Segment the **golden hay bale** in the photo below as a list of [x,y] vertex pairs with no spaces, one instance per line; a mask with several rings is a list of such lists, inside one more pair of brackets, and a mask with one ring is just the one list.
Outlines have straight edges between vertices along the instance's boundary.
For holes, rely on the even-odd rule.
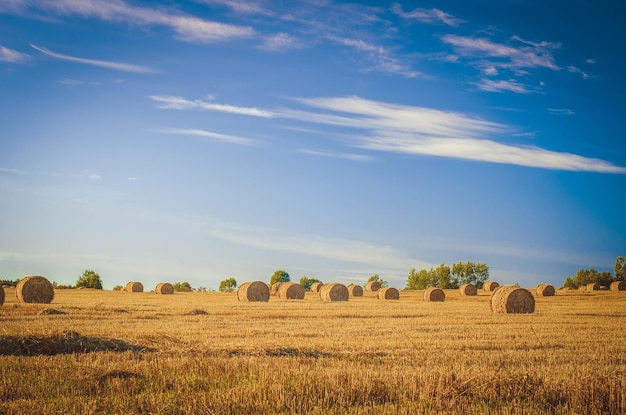
[[16,294],[17,298],[20,303],[50,303],[54,297],[54,290],[52,284],[45,277],[39,276],[28,276],[19,281],[16,287]]
[[165,282],[167,283],[160,283],[156,285],[155,292],[157,294],[161,294],[165,295],[174,294],[174,289],[172,285],[172,284]]
[[499,287],[491,294],[490,305],[492,312],[499,313],[533,313],[535,308],[535,300],[532,294],[529,290],[513,285]]
[[492,292],[498,288],[499,286],[499,284],[497,282],[493,281],[488,281],[484,283],[483,288],[485,291]]
[[279,294],[278,293],[280,288],[283,283],[281,282],[276,282],[278,283],[271,284],[269,287],[269,289],[270,295],[274,296]]
[[465,284],[464,284],[459,287],[459,291],[461,296],[476,296],[477,294],[477,289],[475,285],[469,283]]
[[286,282],[281,284],[278,293],[278,297],[281,299],[295,299],[300,300],[304,299],[305,293],[304,288],[300,284],[293,282]]
[[426,301],[439,302],[443,302],[445,299],[445,292],[442,290],[438,288],[434,287],[430,287],[425,290],[423,296],[423,300]]
[[[610,290],[613,291],[626,291],[626,281],[615,281],[610,284]],[[1,305],[1,301],[0,303]]]
[[365,291],[370,292],[376,292],[381,289],[381,283],[378,281],[369,281],[371,282],[367,282],[365,286]]
[[583,292],[587,290],[587,287],[584,285],[578,287],[578,291],[583,291]]
[[125,288],[125,291],[128,292],[143,292],[144,288],[142,283],[140,282],[128,282]]
[[346,286],[340,283],[336,283],[325,284],[322,286],[319,292],[320,299],[323,301],[347,301],[349,296],[348,290]]
[[2,286],[0,286],[0,306],[4,304],[5,298],[5,294],[4,287]]
[[396,288],[390,287],[383,287],[378,290],[377,298],[383,300],[399,300],[400,294],[399,296],[399,292]]
[[586,291],[593,291],[600,290],[601,288],[600,284],[596,283],[590,283],[586,285]]
[[241,285],[237,291],[237,297],[239,301],[256,302],[268,302],[270,295],[270,289],[267,284],[262,281],[254,281],[250,282],[247,282]]
[[536,293],[538,297],[554,296],[555,294],[555,289],[552,285],[544,283],[540,283],[536,288]]
[[350,297],[362,297],[364,292],[362,287],[360,285],[352,284],[347,287],[348,291]]
[[311,284],[309,291],[312,292],[319,292],[321,288],[324,284],[322,283],[315,283]]

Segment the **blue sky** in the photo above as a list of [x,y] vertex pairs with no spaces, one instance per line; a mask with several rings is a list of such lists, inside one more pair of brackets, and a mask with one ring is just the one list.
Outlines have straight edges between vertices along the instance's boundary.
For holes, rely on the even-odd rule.
[[0,5],[0,274],[5,279],[37,274],[71,285],[87,267],[99,272],[107,289],[137,279],[149,288],[161,281],[188,281],[194,286],[217,288],[221,280],[233,276],[239,281],[268,280],[275,269],[286,269],[294,281],[305,275],[326,281],[361,282],[375,272],[394,286],[404,288],[408,271],[461,261],[486,262],[495,281],[533,287],[541,281],[559,285],[583,266],[610,271],[617,256],[626,254],[626,155],[624,118],[625,11],[620,2],[505,0],[390,2],[298,2],[203,0],[187,1],[3,0]]

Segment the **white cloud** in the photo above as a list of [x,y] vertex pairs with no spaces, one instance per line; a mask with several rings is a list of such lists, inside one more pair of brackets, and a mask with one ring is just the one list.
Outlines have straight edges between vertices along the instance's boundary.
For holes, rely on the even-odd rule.
[[203,100],[195,100],[191,101],[181,97],[169,96],[163,96],[155,95],[150,97],[151,99],[159,103],[159,108],[165,109],[188,110],[192,109],[197,110],[207,110],[245,115],[268,118],[275,117],[275,113],[252,107],[245,107],[213,103]]
[[511,79],[507,80],[501,80],[483,79],[478,82],[472,83],[476,86],[481,90],[491,92],[501,92],[505,91],[518,93],[521,94],[535,93],[540,91],[530,89],[528,86]]
[[27,54],[19,52],[15,50],[0,45],[0,62],[19,63],[23,63],[29,61],[31,57]]
[[259,48],[263,50],[269,51],[276,52],[282,51],[290,49],[298,49],[303,47],[302,42],[298,39],[291,35],[286,33],[278,33],[273,35],[272,35],[265,38]]
[[409,20],[416,20],[425,23],[431,24],[438,23],[442,23],[452,27],[456,27],[463,23],[464,21],[438,9],[434,8],[431,9],[417,8],[410,12],[404,12],[402,6],[395,2],[392,7],[392,11],[402,17]]
[[371,157],[366,155],[349,153],[334,153],[323,151],[314,150],[308,149],[300,149],[299,152],[301,153],[330,158],[337,158],[350,160],[357,161],[371,161],[374,159]]
[[256,141],[251,139],[230,135],[222,134],[204,130],[194,129],[167,129],[158,131],[165,134],[184,135],[193,136],[207,138],[213,140],[229,143],[245,145],[252,145],[256,143]]
[[576,113],[570,109],[562,108],[548,108],[548,112],[551,114],[556,115],[573,115]]
[[31,44],[31,47],[46,55],[59,59],[79,63],[111,69],[121,71],[137,73],[152,73],[156,71],[148,67],[131,64],[116,62],[83,58],[60,54],[43,47],[41,47]]

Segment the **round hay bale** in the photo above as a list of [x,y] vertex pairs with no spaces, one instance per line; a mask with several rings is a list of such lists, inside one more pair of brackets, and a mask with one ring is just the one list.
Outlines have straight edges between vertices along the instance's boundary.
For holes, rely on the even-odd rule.
[[128,282],[125,288],[125,291],[128,292],[143,292],[144,288],[142,283],[140,282]]
[[160,294],[165,295],[174,294],[174,289],[172,285],[172,284],[165,282],[167,283],[160,283],[156,285],[155,292],[156,294]]
[[383,300],[399,300],[400,294],[399,296],[399,292],[396,288],[390,287],[383,287],[378,290],[377,298]]
[[587,287],[584,285],[578,287],[578,291],[583,291],[583,292],[587,290]]
[[310,292],[319,292],[321,288],[324,284],[322,283],[312,283],[310,287]]
[[279,290],[280,288],[283,283],[282,282],[278,282],[269,286],[269,289],[270,295],[274,296],[278,295]]
[[268,302],[270,295],[270,290],[267,284],[262,281],[254,281],[250,282],[247,282],[241,285],[237,291],[237,297],[239,301],[256,302]]
[[540,283],[536,288],[536,295],[540,297],[553,296],[555,295],[555,289],[552,285],[544,283]]
[[426,301],[439,302],[443,302],[445,299],[445,292],[441,289],[434,287],[430,287],[425,290],[423,296],[423,300]]
[[4,304],[5,298],[5,294],[4,287],[2,286],[0,286],[0,306]]
[[378,281],[369,281],[371,282],[367,282],[365,286],[365,291],[370,292],[376,292],[380,290],[381,288],[381,283]]
[[319,292],[320,299],[323,301],[347,301],[349,296],[348,290],[346,286],[340,283],[336,283],[325,284],[322,286]]
[[281,284],[278,293],[278,297],[281,299],[295,299],[300,300],[304,299],[305,293],[304,288],[300,284],[293,282],[286,282]]
[[483,288],[484,290],[488,292],[492,292],[496,290],[500,285],[497,282],[493,281],[488,281],[484,283]]
[[362,297],[364,292],[363,288],[359,285],[354,284],[347,286],[348,292],[350,297]]
[[593,291],[600,290],[601,288],[600,284],[598,283],[590,283],[586,285],[586,291]]
[[[610,290],[613,291],[626,291],[626,281],[615,281],[610,284]],[[0,303],[1,305],[1,301]]]
[[464,284],[459,287],[459,291],[461,296],[476,296],[477,294],[477,289],[475,285],[469,283],[465,284]]
[[533,313],[535,308],[535,300],[532,294],[529,290],[513,285],[499,287],[491,294],[490,305],[492,312],[499,313]]
[[54,290],[52,284],[45,277],[39,276],[28,276],[19,281],[16,288],[16,294],[17,298],[20,303],[50,303],[54,297]]

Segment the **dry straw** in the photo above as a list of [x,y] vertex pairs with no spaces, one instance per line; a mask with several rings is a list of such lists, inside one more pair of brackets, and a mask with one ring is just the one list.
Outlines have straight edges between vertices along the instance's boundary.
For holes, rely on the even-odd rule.
[[254,281],[250,282],[247,282],[241,285],[237,291],[237,297],[239,301],[256,302],[268,302],[270,295],[270,290],[267,284],[262,281]]
[[20,303],[50,303],[54,297],[54,290],[52,284],[45,277],[39,276],[28,276],[19,281],[16,288],[16,294],[17,298]]
[[305,293],[304,288],[300,284],[293,282],[286,282],[281,284],[278,293],[278,297],[281,299],[295,299],[300,300],[304,299]]
[[540,283],[536,288],[536,295],[540,297],[554,296],[555,294],[555,289],[552,285],[544,283]]
[[271,286],[269,288],[270,296],[271,294],[273,296],[278,295],[279,291],[280,288],[283,283],[281,282],[275,282],[277,283],[271,284]]
[[626,291],[626,281],[615,281],[610,284],[610,290],[613,291]]
[[399,292],[396,288],[390,287],[384,287],[379,290],[377,295],[378,299],[385,300],[399,300],[400,294],[399,296]]
[[347,301],[349,296],[348,290],[346,286],[340,283],[334,283],[326,284],[322,286],[319,292],[320,299],[323,301]]
[[499,286],[499,285],[497,282],[493,281],[488,281],[484,283],[483,288],[484,290],[488,292],[492,292],[496,290]]
[[366,283],[365,287],[365,291],[370,292],[376,292],[381,289],[381,283],[377,281],[370,281]]
[[310,287],[310,292],[319,292],[321,288],[324,284],[322,283],[312,283]]
[[477,289],[475,285],[469,283],[465,284],[464,284],[459,287],[459,291],[461,296],[476,296],[477,294]]
[[424,301],[441,302],[445,301],[445,292],[442,290],[438,288],[434,287],[430,287],[424,291],[423,297]]
[[535,308],[535,300],[532,294],[529,290],[513,285],[503,286],[498,288],[491,294],[490,305],[492,312],[499,313],[533,313]]
[[142,283],[140,282],[128,282],[125,288],[125,291],[128,292],[143,292],[144,288]]
[[362,287],[360,285],[352,284],[347,287],[348,291],[350,297],[362,297],[364,292]]
[[172,284],[165,282],[167,283],[160,283],[156,286],[155,291],[156,294],[161,294],[165,295],[174,294],[174,289],[172,285]]
[[590,283],[586,285],[586,290],[589,291],[593,291],[600,290],[601,288],[600,284],[598,283]]
[[5,298],[5,292],[3,286],[0,285],[0,306],[4,304]]

